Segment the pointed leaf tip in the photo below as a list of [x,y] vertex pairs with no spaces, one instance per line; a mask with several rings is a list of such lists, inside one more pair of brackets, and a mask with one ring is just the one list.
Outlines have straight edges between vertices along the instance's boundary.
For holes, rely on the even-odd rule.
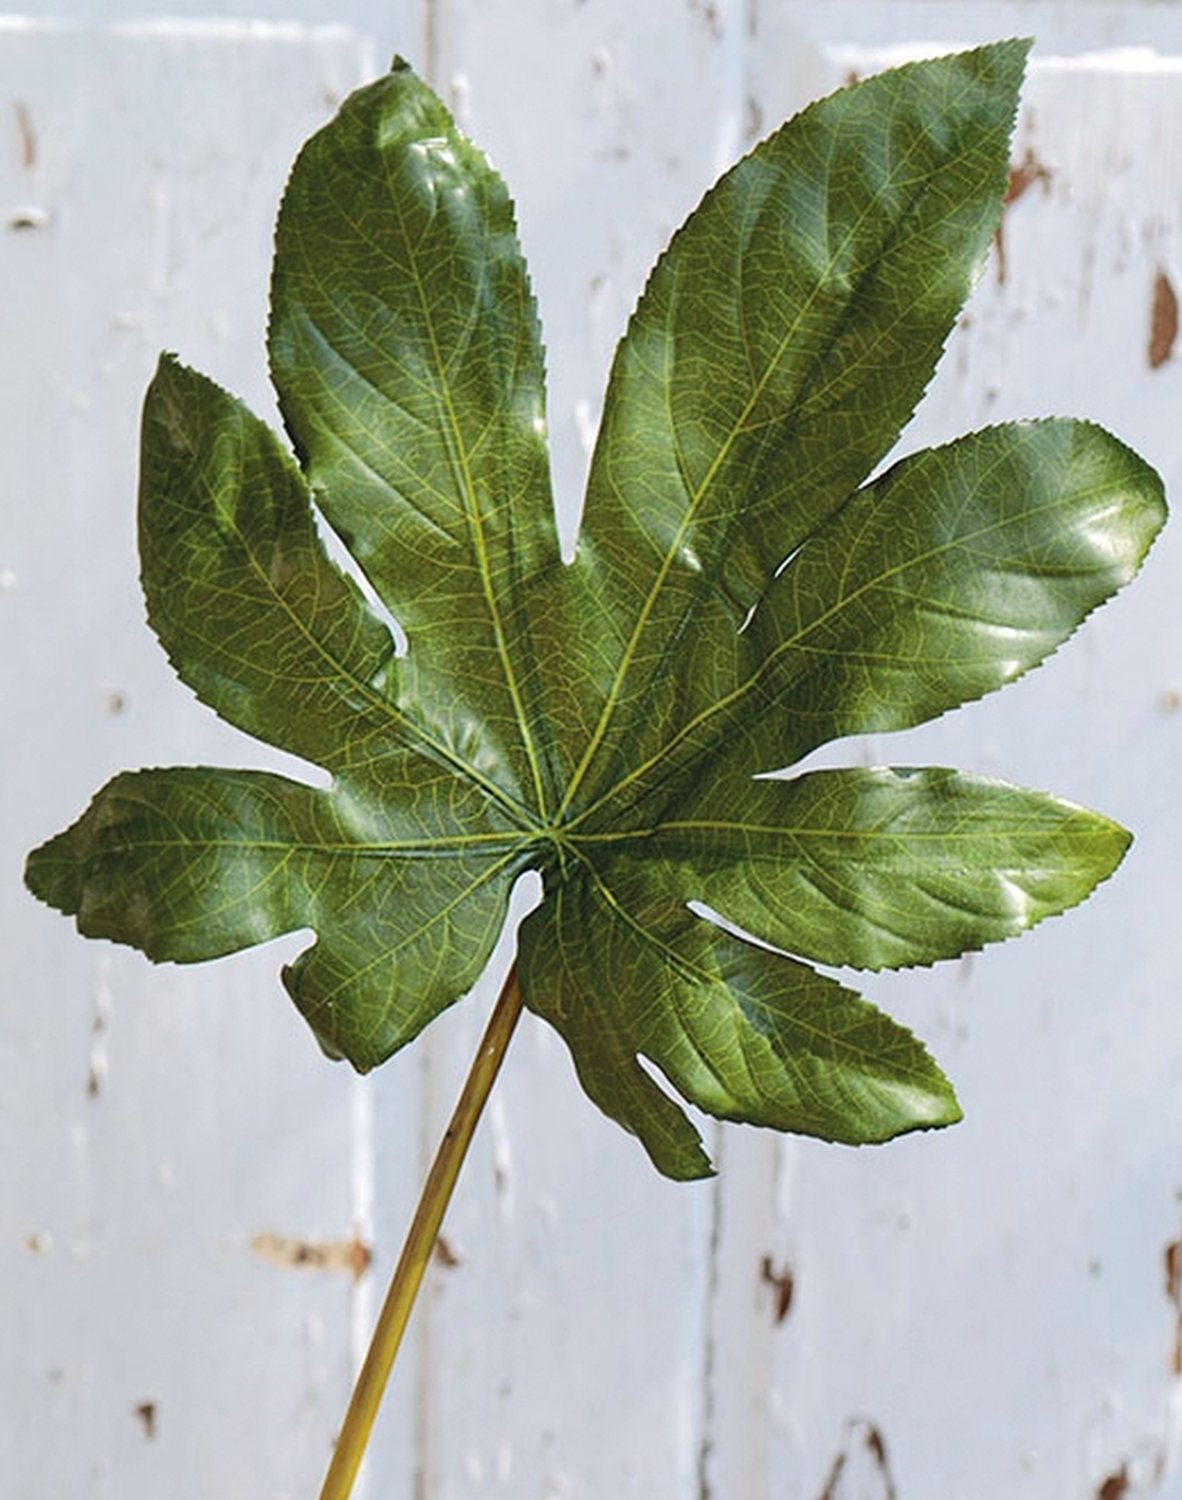
[[73,827],[50,839],[31,852],[26,859],[23,876],[26,887],[34,897],[65,915],[74,916],[78,910],[81,892],[79,871],[72,850]]
[[1062,799],[947,768],[850,768],[813,772],[790,779],[745,778],[725,792],[725,814],[719,814],[719,788],[707,781],[687,789],[674,814],[644,840],[645,857],[661,863],[665,878],[686,902],[698,901],[763,942],[818,963],[867,970],[929,965],[1018,935],[1084,900],[1116,867],[1128,846],[1128,833],[1108,819]]

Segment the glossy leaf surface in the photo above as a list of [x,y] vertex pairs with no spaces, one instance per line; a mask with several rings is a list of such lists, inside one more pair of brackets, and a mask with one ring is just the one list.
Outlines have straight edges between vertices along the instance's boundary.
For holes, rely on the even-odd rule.
[[[181,679],[227,721],[330,772],[323,790],[272,774],[194,768],[127,773],[112,780],[73,826],[29,856],[28,884],[90,934],[135,944],[155,960],[201,961],[304,927],[317,937],[283,979],[327,1051],[373,1068],[471,987],[493,949],[517,875],[539,869],[545,898],[518,934],[524,1001],[564,1035],[586,1091],[673,1177],[703,1176],[710,1164],[677,1096],[712,1115],[849,1142],[877,1141],[960,1117],[951,1087],[917,1039],[813,963],[858,970],[931,963],[1014,935],[1078,902],[1120,862],[1129,836],[1105,818],[1050,796],[941,768],[834,770],[771,778],[832,738],[908,727],[1003,685],[1042,660],[1137,569],[1165,515],[1159,479],[1101,428],[1064,420],[1003,425],[906,459],[867,484],[922,394],[997,223],[1025,44],[1007,43],[890,72],[813,106],[761,144],[715,185],[658,262],[612,366],[576,558],[559,559],[547,474],[542,349],[505,185],[405,66],[353,96],[297,160],[278,222],[269,343],[273,375],[294,452],[228,394],[166,355],[149,390],[143,424],[139,534],[149,618]],[[409,644],[404,654],[360,585],[328,559],[312,507],[335,529]]]

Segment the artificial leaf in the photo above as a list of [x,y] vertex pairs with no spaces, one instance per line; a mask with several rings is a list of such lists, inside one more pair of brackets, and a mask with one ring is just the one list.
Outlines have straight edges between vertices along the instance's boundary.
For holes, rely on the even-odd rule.
[[[303,927],[317,938],[283,978],[326,1050],[372,1068],[472,985],[491,951],[519,873],[541,871],[545,897],[518,934],[522,995],[567,1041],[584,1088],[674,1178],[705,1175],[710,1161],[677,1096],[716,1116],[848,1142],[872,1142],[960,1117],[953,1089],[918,1040],[816,964],[865,969],[931,963],[1011,936],[1079,901],[1120,862],[1129,836],[1106,819],[1054,797],[941,768],[783,772],[823,742],[861,731],[903,729],[999,687],[1041,661],[1137,569],[1165,515],[1159,479],[1137,456],[1093,424],[1060,420],[1001,426],[908,458],[868,482],[920,397],[996,227],[1026,43],[1010,42],[899,69],[817,103],[755,148],[710,191],[659,260],[614,360],[575,558],[560,560],[549,492],[539,330],[505,185],[406,65],[354,95],[299,156],[279,216],[269,338],[272,371],[294,453],[224,390],[165,356],[146,397],[142,439],[140,541],[149,618],[180,677],[224,719],[328,771],[331,785],[205,767],[119,775],[74,825],[29,856],[28,884],[90,934],[135,944],[155,959],[197,962]],[[372,595],[326,555],[313,506],[348,547]]]

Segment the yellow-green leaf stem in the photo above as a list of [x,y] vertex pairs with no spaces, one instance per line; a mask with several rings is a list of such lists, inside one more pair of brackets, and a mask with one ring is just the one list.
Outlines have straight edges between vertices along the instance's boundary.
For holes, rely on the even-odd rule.
[[521,1013],[521,996],[514,967],[506,978],[457,1103],[432,1164],[374,1330],[320,1494],[320,1500],[348,1500],[370,1436],[376,1415],[470,1142]]

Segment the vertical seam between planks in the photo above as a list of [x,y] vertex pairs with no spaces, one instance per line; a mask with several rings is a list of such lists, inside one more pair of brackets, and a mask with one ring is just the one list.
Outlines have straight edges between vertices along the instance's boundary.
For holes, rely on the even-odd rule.
[[696,1500],[713,1500],[711,1465],[714,1448],[714,1428],[716,1416],[716,1315],[720,1281],[720,1261],[723,1211],[722,1196],[724,1132],[718,1129],[713,1144],[717,1174],[710,1184],[711,1206],[704,1293],[703,1344],[700,1371],[700,1397],[701,1429],[698,1446]]

